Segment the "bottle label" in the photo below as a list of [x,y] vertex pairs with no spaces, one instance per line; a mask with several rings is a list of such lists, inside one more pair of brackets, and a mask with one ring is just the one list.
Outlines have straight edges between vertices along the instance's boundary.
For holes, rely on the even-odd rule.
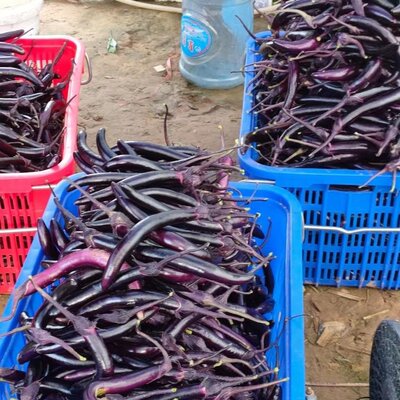
[[189,57],[198,57],[205,54],[209,50],[211,46],[212,40],[212,35],[209,29],[206,25],[199,21],[191,17],[187,16],[183,16],[181,26],[181,47],[183,54]]

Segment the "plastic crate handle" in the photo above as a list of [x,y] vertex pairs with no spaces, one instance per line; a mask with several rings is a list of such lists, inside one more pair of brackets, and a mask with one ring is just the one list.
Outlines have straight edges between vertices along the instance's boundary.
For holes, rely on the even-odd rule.
[[88,76],[86,80],[82,80],[81,83],[81,85],[85,85],[89,84],[92,80],[92,75],[93,77],[92,70],[92,65],[89,56],[87,52],[85,52],[85,61],[87,66],[87,70]]
[[348,235],[364,233],[400,233],[400,228],[360,228],[352,230],[347,229],[339,227],[331,226],[306,225],[303,227],[307,230],[320,231],[331,231],[340,233]]

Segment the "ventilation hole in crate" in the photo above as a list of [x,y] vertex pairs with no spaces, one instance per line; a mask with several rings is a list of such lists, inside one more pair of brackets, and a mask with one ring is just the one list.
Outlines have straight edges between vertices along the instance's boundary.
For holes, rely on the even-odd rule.
[[379,225],[378,221],[379,219],[379,213],[374,213],[373,216],[372,226],[374,227],[378,227]]
[[5,209],[5,204],[4,200],[2,196],[0,196],[0,207],[1,209]]
[[395,194],[393,193],[391,193],[385,192],[383,196],[383,205],[386,206],[393,206],[394,202],[394,198]]
[[358,280],[359,273],[358,272],[358,271],[351,270],[351,272],[350,270],[347,276],[347,279],[350,281]]
[[395,238],[397,236],[394,234],[386,234],[384,235],[385,241],[385,246],[388,246],[390,243],[390,248],[393,248],[395,246],[394,242],[396,241],[391,238]]
[[327,225],[330,226],[336,226],[340,227],[345,225],[346,221],[346,218],[344,214],[341,214],[328,212],[326,220],[327,220]]
[[316,223],[316,219],[318,218],[317,214],[314,210],[310,210],[310,223],[314,225],[318,224]]
[[30,247],[33,240],[33,236],[29,236],[29,237],[24,236],[23,239],[23,244],[24,248],[29,249],[29,247]]
[[387,273],[386,278],[387,281],[390,281],[392,278],[392,272],[390,269]]
[[324,252],[322,254],[322,263],[326,263],[327,254],[328,253]]
[[347,273],[348,272],[344,271],[343,270],[342,275],[341,277],[338,276],[339,279],[346,280],[348,279]]
[[320,213],[313,210],[311,210],[310,213],[310,220],[313,225],[319,225]]
[[317,198],[318,192],[314,191],[312,191],[311,194],[311,202],[312,204],[316,204],[317,202]]
[[370,277],[370,271],[367,269],[364,274],[364,281],[369,281]]
[[304,210],[303,212],[303,216],[305,224],[310,224],[309,219],[309,214],[308,210]]
[[338,265],[340,261],[340,253],[336,251],[337,252],[332,253],[334,254],[334,259],[333,263],[336,265]]
[[309,191],[305,191],[304,195],[304,199],[306,203],[309,203],[310,192]]
[[316,232],[314,231],[310,231],[308,236],[308,240],[307,242],[312,245],[314,246]]
[[309,255],[308,260],[310,263],[314,263],[316,260],[316,251],[309,251],[308,253]]
[[380,253],[380,264],[384,264],[385,263],[386,253],[382,252],[384,253]]
[[9,250],[11,247],[11,238],[8,236],[6,236],[6,246]]
[[358,252],[357,255],[357,264],[362,264],[363,256],[363,252]]
[[313,251],[311,254],[311,261],[314,263],[316,263],[318,255],[317,251]]
[[399,270],[392,270],[393,274],[393,278],[392,278],[394,282],[397,282],[399,279]]
[[19,262],[19,266],[22,266],[24,263],[25,257],[21,255],[18,256]]
[[21,199],[21,197],[17,196],[16,199],[16,201],[18,209],[22,209],[23,207]]
[[376,280],[381,281],[383,276],[383,271],[377,271],[376,278]]

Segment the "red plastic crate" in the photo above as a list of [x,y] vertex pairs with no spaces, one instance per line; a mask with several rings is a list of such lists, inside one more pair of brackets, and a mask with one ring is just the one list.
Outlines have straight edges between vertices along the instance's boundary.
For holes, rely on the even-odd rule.
[[66,47],[60,59],[54,68],[55,72],[60,75],[62,81],[73,67],[73,74],[69,83],[63,91],[63,97],[69,104],[66,110],[64,123],[65,131],[62,146],[62,157],[60,162],[57,166],[40,172],[0,174],[0,294],[7,294],[11,292],[27,254],[36,230],[37,219],[42,216],[50,195],[49,184],[56,184],[61,181],[63,177],[73,174],[75,170],[73,154],[76,148],[78,109],[80,88],[84,65],[85,55],[84,46],[80,41],[68,36],[36,36],[38,37],[21,38],[16,42],[25,49],[28,64],[35,66],[39,70],[55,58],[62,46],[66,43]]

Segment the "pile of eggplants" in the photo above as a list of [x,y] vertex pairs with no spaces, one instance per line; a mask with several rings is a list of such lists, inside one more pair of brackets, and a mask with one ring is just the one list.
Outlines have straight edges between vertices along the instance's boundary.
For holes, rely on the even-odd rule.
[[62,77],[54,72],[54,68],[62,55],[64,49],[62,45],[58,54],[53,60],[38,71],[36,64],[26,61],[30,53],[30,48],[25,49],[14,42],[25,33],[22,29],[0,34],[0,173],[33,172],[44,170],[53,167],[61,161],[60,146],[64,132],[64,116],[67,105],[62,95],[62,91],[68,84],[73,65],[71,59],[71,72]]
[[245,137],[244,151],[254,145],[259,163],[274,166],[329,168],[376,169],[393,172],[400,164],[400,7],[397,0],[292,0],[281,2],[279,8],[270,16],[272,37],[257,38],[261,60],[248,67],[255,72],[251,83],[254,100],[251,111],[257,115],[257,128]]
[[252,199],[241,198],[239,205],[233,198],[228,182],[230,174],[237,170],[226,151],[212,154],[190,146],[165,146],[144,142],[119,140],[113,148],[107,144],[105,130],[101,128],[96,137],[97,152],[88,147],[85,131],[79,133],[76,160],[86,175],[70,182],[69,190],[79,190],[77,217],[54,198],[62,216],[60,220],[52,219],[48,227],[39,219],[38,234],[45,256],[42,271],[15,290],[13,314],[20,299],[38,292],[45,298],[35,315],[21,314],[19,331],[25,332],[26,344],[18,354],[18,363],[27,364],[27,372],[0,368],[0,377],[11,384],[19,397],[42,400],[149,399],[271,400],[280,398],[280,385],[285,379],[278,380],[279,354],[275,366],[266,362],[265,350],[278,349],[269,337],[274,321],[265,319],[264,315],[274,309],[274,279],[268,264],[272,256],[262,256],[260,250],[267,238],[257,224],[257,215],[250,215],[244,204]]

